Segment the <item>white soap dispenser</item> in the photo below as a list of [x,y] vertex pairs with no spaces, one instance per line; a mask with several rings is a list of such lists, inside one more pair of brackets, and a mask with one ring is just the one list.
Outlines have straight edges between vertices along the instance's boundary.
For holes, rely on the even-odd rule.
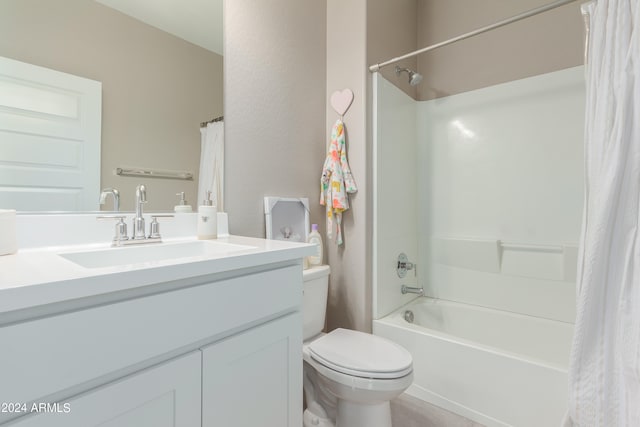
[[192,209],[191,205],[188,205],[186,200],[185,197],[185,191],[177,193],[176,194],[176,195],[181,197],[180,198],[179,204],[174,207],[174,211],[177,213],[191,213]]
[[197,236],[199,240],[213,239],[217,239],[217,209],[212,200],[211,199],[211,191],[207,191],[203,205],[199,206],[198,210],[197,229]]

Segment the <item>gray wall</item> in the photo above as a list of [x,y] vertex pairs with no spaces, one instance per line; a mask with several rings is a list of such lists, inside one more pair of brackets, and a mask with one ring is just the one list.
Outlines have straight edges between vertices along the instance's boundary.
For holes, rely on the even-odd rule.
[[[330,129],[337,117],[326,101],[334,91],[349,88],[355,92],[354,102],[344,119],[347,128],[349,159],[359,190],[351,200],[351,208],[344,216],[344,247],[338,248],[333,241],[325,241],[327,260],[331,267],[328,328],[344,327],[367,331],[371,330],[371,261],[372,205],[370,112],[368,104],[370,77],[367,66],[491,22],[541,3],[530,0],[526,2],[452,0],[447,2],[435,0],[329,0],[325,2],[274,0],[259,2],[234,0],[225,2],[226,154],[226,193],[232,233],[264,237],[264,221],[262,201],[264,195],[305,196],[310,197],[312,222],[319,222],[324,237],[324,210],[318,205],[320,173]],[[442,64],[423,64],[421,58],[408,61],[403,66],[422,68],[426,82],[421,85],[426,97],[432,92],[444,94],[464,91],[498,82],[493,75],[509,80],[574,65],[580,58],[574,53],[576,42],[582,39],[573,6],[570,11],[560,9],[523,31],[516,28],[502,42],[524,47],[535,34],[545,33],[550,22],[555,23],[554,35],[562,41],[528,52],[523,48],[520,54],[533,55],[525,67],[520,67],[520,59],[494,56],[494,42],[484,43],[478,55],[489,69],[488,78],[474,79],[474,66],[465,66],[461,79],[454,78],[466,56],[447,57]],[[402,79],[397,79],[390,68],[382,73],[410,94],[418,96]],[[522,70],[501,75],[496,71],[504,68]],[[435,86],[429,73],[440,78]]]
[[[373,199],[372,170],[372,149],[370,127],[370,76],[368,65],[414,50],[416,46],[417,18],[417,0],[327,0],[327,100],[333,91],[348,88],[352,89],[355,95],[353,104],[344,118],[347,131],[349,162],[358,186],[358,193],[351,197],[351,209],[344,214],[344,247],[337,247],[333,241],[327,243],[328,258],[331,268],[330,290],[328,312],[328,330],[341,327],[371,332],[372,306],[372,203]],[[398,78],[391,67],[384,70],[383,74],[411,96],[416,96],[415,88],[409,87],[405,74]],[[337,118],[336,113],[327,105],[327,139],[329,130]],[[404,67],[416,68],[417,60],[413,58],[399,64]],[[331,31],[335,28],[342,28],[346,31]]]
[[[419,22],[418,11],[418,0],[367,0],[367,66],[385,61],[409,52],[415,51],[418,47],[417,30]],[[418,61],[417,57],[413,57],[381,69],[381,75],[415,99],[417,95],[417,87],[409,85],[407,73],[395,75],[395,65],[416,71]]]
[[[326,243],[329,263],[331,268],[330,290],[328,303],[327,322],[329,330],[341,327],[367,331],[371,331],[371,302],[370,269],[370,247],[369,232],[371,189],[368,181],[370,177],[370,153],[367,137],[367,83],[368,73],[366,66],[367,2],[363,0],[327,0],[327,100],[334,91],[349,88],[354,92],[354,102],[344,117],[346,132],[349,163],[359,191],[350,197],[350,209],[343,214],[343,232],[344,246],[338,247],[333,240]],[[326,137],[329,141],[330,130],[338,117],[327,102]]]
[[[437,98],[510,81],[581,65],[583,61],[583,26],[579,1],[570,4],[466,40],[420,55],[418,62],[419,72],[424,75],[424,81],[418,88],[418,99],[423,100]],[[499,0],[418,0],[418,48],[424,47],[493,23],[528,10],[547,4],[550,0],[521,0],[517,1]]]
[[196,203],[197,178],[193,181],[159,180],[114,176],[113,169],[123,166],[199,171],[200,139],[199,123],[222,114],[222,57],[90,0],[1,0],[0,5],[0,55],[103,82],[103,98],[101,187],[117,187],[121,192],[123,209],[133,210],[135,185],[142,183],[147,184],[148,200],[147,210],[172,210],[177,200],[175,192],[186,191],[189,202]]
[[225,205],[229,214],[230,230],[233,234],[265,237],[263,196],[309,197],[311,221],[320,224],[323,235],[323,211],[319,205],[320,178],[325,152],[325,53],[326,9],[324,1],[308,0],[225,0],[225,176]]

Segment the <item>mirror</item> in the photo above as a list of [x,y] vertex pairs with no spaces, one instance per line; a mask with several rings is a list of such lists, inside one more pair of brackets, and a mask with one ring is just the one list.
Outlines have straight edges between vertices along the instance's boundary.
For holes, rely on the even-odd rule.
[[[183,0],[179,2],[149,0],[1,0],[0,5],[0,56],[100,82],[102,86],[101,117],[100,188],[114,187],[120,191],[120,206],[123,211],[133,210],[136,186],[143,183],[147,188],[147,211],[172,211],[180,198],[175,194],[185,191],[187,203],[196,207],[201,148],[200,124],[223,115],[222,46],[222,0]],[[0,186],[11,187],[11,177],[24,176],[31,177],[36,173],[33,164],[42,162],[43,152],[27,144],[21,145],[14,141],[11,150],[23,149],[20,159],[25,159],[29,151],[40,154],[37,161],[23,160],[9,164],[0,158],[0,175],[5,177]],[[191,172],[192,180],[124,176],[114,174],[119,167],[145,170]],[[30,201],[43,199],[41,204],[30,210],[51,211],[46,197],[39,197],[36,190]],[[0,190],[0,208],[17,208],[7,205],[9,198],[3,199]],[[0,143],[7,138],[0,118]],[[3,105],[0,84],[0,113],[7,110]],[[113,210],[110,199],[102,210]],[[99,209],[99,192],[95,197],[95,210]],[[0,69],[1,84],[4,70]]]

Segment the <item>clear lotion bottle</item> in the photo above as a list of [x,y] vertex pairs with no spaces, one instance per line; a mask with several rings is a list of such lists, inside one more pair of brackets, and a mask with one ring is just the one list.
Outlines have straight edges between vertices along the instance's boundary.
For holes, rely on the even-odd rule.
[[199,240],[216,239],[217,237],[217,209],[212,200],[211,199],[211,191],[207,191],[205,199],[202,205],[198,207],[197,230],[197,236]]

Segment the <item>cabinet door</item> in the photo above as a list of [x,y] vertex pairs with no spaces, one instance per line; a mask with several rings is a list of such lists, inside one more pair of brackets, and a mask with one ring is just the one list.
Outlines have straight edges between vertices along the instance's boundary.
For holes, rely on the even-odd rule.
[[8,424],[13,427],[182,427],[201,427],[201,353],[197,351],[106,385],[64,402],[59,403],[57,408],[51,404],[49,410],[59,410],[58,413],[44,413],[32,414]]
[[250,426],[273,427],[300,427],[302,423],[302,319],[300,313],[296,312],[290,315],[270,322],[236,335],[203,349],[203,427],[246,427]]

